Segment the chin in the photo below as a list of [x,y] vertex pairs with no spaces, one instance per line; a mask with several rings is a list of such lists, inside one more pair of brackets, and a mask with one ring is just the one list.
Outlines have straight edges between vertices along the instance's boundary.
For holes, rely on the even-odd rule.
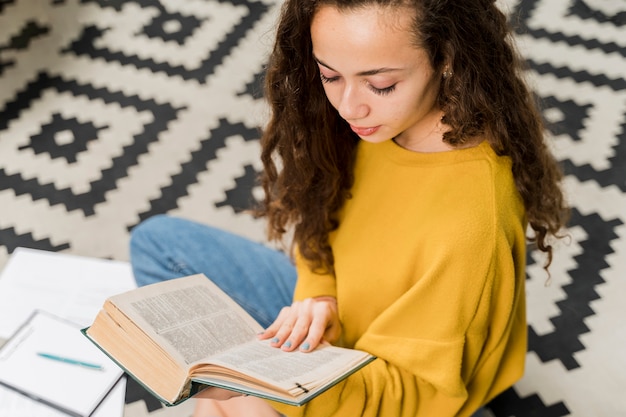
[[373,144],[382,143],[392,139],[393,138],[386,135],[381,134],[377,132],[377,134],[365,136],[358,135],[360,139],[366,142],[373,143]]

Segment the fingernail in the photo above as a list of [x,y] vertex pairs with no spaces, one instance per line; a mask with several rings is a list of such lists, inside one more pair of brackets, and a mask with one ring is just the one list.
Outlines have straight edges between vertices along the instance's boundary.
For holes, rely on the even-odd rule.
[[275,336],[272,340],[271,338],[271,343],[278,343],[279,341],[280,340],[276,337]]
[[287,348],[289,348],[293,345],[292,344],[290,341],[286,341],[288,342],[285,342],[283,346]]
[[310,344],[307,342],[306,342],[301,345],[301,350],[309,350],[310,348]]

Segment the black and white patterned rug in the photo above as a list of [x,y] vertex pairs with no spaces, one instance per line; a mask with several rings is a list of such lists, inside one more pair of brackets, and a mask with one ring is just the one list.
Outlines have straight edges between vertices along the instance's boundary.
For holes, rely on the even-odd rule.
[[[243,211],[255,199],[254,179],[259,170],[257,133],[267,114],[259,89],[265,57],[270,47],[279,0],[0,0],[0,269],[15,248],[21,246],[126,261],[129,230],[144,218],[166,212],[219,226],[261,241],[264,226]],[[613,417],[626,416],[626,323],[626,79],[626,0],[500,0],[516,24],[520,48],[528,61],[535,92],[542,99],[554,150],[566,171],[565,187],[573,208],[570,241],[560,245],[552,270],[552,282],[549,287],[534,252],[529,259],[527,288],[530,339],[526,376],[489,406],[497,417]],[[189,414],[190,408],[166,409],[129,382],[125,415],[131,417]]]

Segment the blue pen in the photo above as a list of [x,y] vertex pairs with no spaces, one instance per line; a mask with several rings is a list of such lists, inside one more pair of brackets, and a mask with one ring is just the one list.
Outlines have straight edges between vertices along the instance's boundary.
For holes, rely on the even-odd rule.
[[82,361],[70,358],[60,356],[48,353],[38,352],[37,355],[44,358],[65,363],[73,365],[81,366],[87,368],[97,370],[103,370],[103,367],[100,365]]

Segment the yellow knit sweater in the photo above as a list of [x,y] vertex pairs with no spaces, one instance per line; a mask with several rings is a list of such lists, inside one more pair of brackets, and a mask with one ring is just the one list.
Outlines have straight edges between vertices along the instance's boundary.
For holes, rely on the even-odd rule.
[[486,141],[473,148],[428,154],[405,151],[390,140],[379,144],[359,143],[352,196],[341,210],[339,228],[329,237],[335,259],[335,276],[313,274],[302,259],[297,259],[298,278],[295,299],[327,295],[336,295],[343,329],[342,345],[369,351],[379,358],[303,407],[276,406],[283,414],[322,417],[338,416],[435,417],[469,416],[477,409],[522,377],[526,350],[525,282],[525,211],[512,177],[510,160],[496,155]]

